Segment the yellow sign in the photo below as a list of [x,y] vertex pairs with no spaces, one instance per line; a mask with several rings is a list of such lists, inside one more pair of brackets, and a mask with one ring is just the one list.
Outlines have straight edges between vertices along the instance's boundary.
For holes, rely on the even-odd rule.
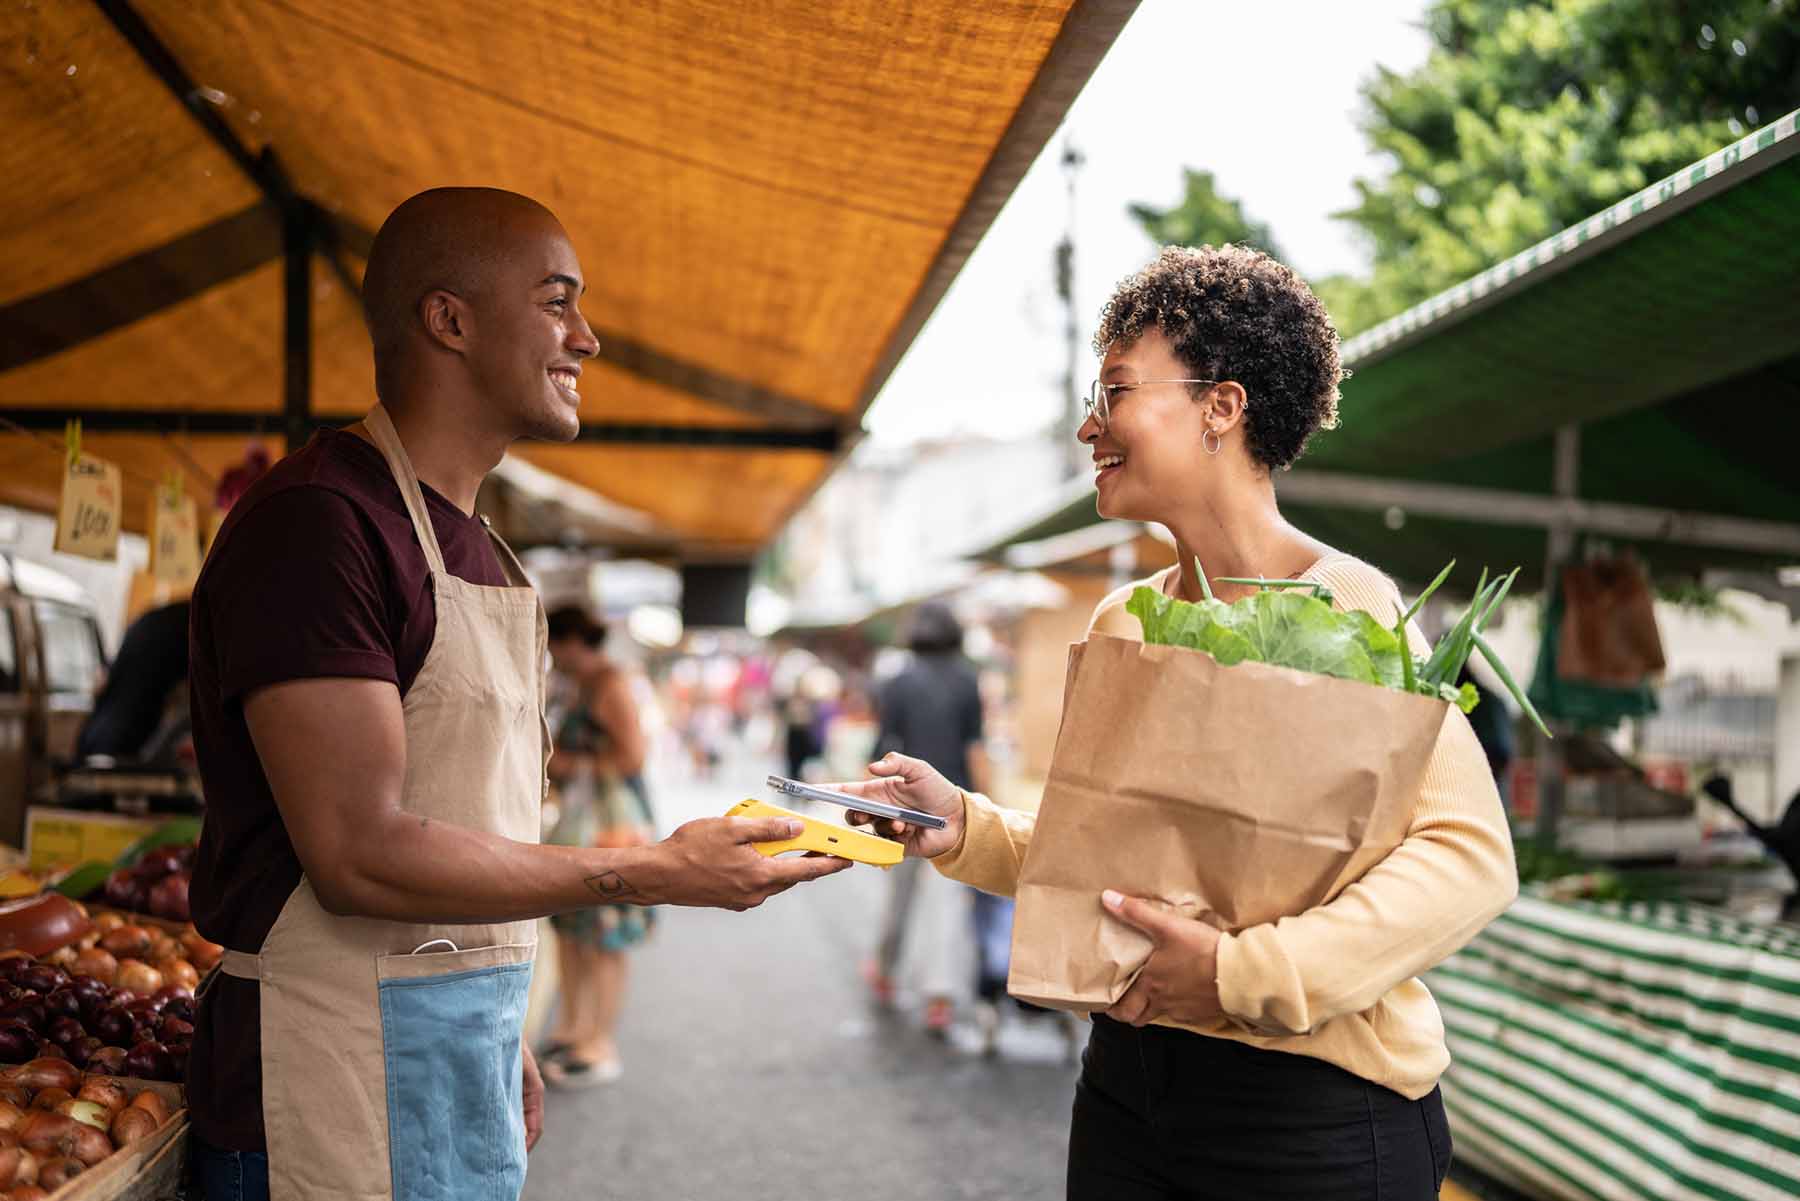
[[150,531],[150,574],[155,578],[180,583],[192,582],[201,568],[197,509],[194,500],[181,489],[177,482],[156,488],[151,502]]
[[66,460],[54,544],[54,551],[108,561],[115,560],[119,535],[122,488],[120,471],[115,465],[84,454],[78,454]]
[[139,817],[31,806],[26,813],[25,849],[30,867],[71,867],[91,860],[112,861],[164,822],[161,817]]

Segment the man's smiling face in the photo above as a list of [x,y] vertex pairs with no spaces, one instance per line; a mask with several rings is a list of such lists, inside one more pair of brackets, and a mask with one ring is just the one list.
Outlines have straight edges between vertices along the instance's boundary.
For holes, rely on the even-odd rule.
[[496,414],[520,436],[560,442],[570,441],[579,433],[579,378],[584,362],[596,354],[599,346],[578,305],[584,286],[580,264],[564,230],[548,217],[518,231],[511,250],[489,275],[481,296],[471,298],[476,314],[476,336],[470,348],[470,364],[484,392],[502,412]]

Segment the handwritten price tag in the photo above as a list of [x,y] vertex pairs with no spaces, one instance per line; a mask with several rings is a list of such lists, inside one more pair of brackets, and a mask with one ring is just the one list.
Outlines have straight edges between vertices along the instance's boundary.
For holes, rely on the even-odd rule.
[[149,572],[153,578],[191,584],[200,570],[200,556],[198,518],[195,502],[189,495],[160,486],[154,492],[151,503]]
[[68,462],[64,475],[54,543],[54,551],[107,561],[116,559],[122,497],[121,475],[118,466],[84,454]]

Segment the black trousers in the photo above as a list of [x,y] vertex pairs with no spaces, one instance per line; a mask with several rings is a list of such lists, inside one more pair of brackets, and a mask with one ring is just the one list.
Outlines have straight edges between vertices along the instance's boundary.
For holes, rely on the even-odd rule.
[[1162,1027],[1134,1027],[1096,1016],[1074,1103],[1067,1182],[1068,1201],[1426,1201],[1437,1196],[1451,1159],[1451,1138],[1438,1090],[1416,1102],[1320,1060]]

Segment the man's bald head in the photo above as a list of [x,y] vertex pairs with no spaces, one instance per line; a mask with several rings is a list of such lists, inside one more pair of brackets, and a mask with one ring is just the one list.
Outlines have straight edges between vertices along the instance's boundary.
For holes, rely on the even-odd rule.
[[446,290],[477,306],[484,300],[498,271],[527,245],[549,232],[567,238],[555,216],[540,203],[515,193],[493,188],[458,187],[427,190],[406,200],[386,218],[375,237],[363,281],[364,310],[374,347],[378,381],[385,365],[404,348],[410,335],[424,332],[419,310],[421,300],[434,290]]

